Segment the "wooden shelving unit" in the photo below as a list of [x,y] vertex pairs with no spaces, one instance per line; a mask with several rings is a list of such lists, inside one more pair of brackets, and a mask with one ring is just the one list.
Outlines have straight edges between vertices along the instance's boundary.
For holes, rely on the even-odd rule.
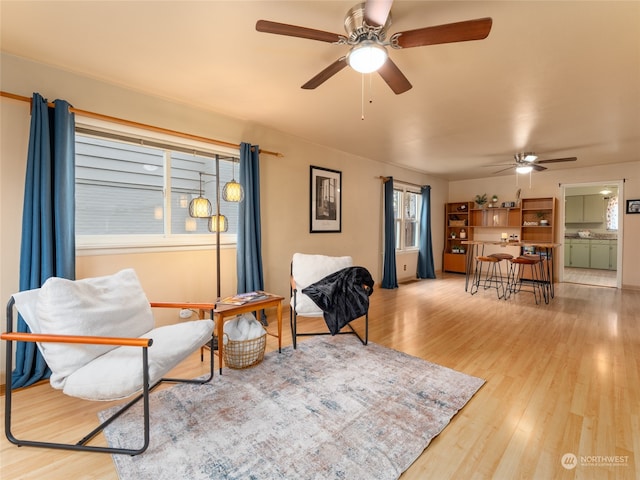
[[[521,205],[517,207],[509,207],[475,208],[475,202],[457,202],[445,204],[445,244],[443,264],[443,271],[465,273],[467,246],[460,243],[466,239],[480,239],[489,235],[497,240],[500,239],[500,234],[506,231],[510,234],[517,235],[519,240],[526,242],[553,243],[555,239],[556,209],[556,197],[521,199]],[[464,229],[466,238],[460,239],[460,233]]]
[[473,228],[490,228],[497,227],[518,228],[520,225],[520,208],[514,207],[509,208],[503,207],[490,208],[486,208],[476,209],[472,209],[470,215],[470,226]]
[[[546,198],[542,198],[522,199],[521,240],[525,241],[546,242],[550,243],[554,242],[555,236],[555,211],[556,201],[555,197],[550,197]],[[543,224],[544,219],[547,223]]]
[[445,244],[443,258],[443,271],[461,273],[465,273],[466,267],[466,258],[467,246],[462,244],[462,241],[474,238],[470,228],[469,215],[474,202],[456,202],[445,204]]

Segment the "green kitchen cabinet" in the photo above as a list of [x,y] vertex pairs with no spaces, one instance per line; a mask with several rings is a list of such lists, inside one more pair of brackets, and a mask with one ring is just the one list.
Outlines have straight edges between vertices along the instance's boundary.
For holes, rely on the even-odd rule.
[[584,223],[604,223],[605,219],[605,202],[602,195],[594,194],[596,195],[584,195],[583,202],[583,207]]
[[564,264],[567,266],[579,268],[590,268],[590,240],[580,239],[570,239],[570,246],[569,265]]
[[584,204],[582,195],[578,195],[574,196],[569,196],[565,198],[565,223],[582,223],[584,218],[583,211],[583,206]]
[[611,264],[610,261],[610,240],[590,240],[590,268],[595,269],[602,269],[606,270],[610,269]]
[[604,223],[605,219],[605,203],[602,195],[578,195],[565,197],[565,223]]
[[610,240],[610,265],[609,269],[612,270],[617,270],[617,240]]

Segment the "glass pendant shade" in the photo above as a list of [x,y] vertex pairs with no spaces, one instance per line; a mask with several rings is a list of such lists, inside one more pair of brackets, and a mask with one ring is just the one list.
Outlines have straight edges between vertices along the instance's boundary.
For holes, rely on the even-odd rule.
[[228,225],[227,218],[223,215],[214,215],[209,217],[208,228],[210,232],[226,232],[228,229]]
[[520,174],[524,174],[529,173],[533,170],[533,167],[528,165],[524,166],[517,166],[516,168],[516,172]]
[[241,202],[244,198],[244,192],[241,184],[240,184],[233,179],[230,182],[226,183],[223,189],[222,196],[225,201],[232,202]]
[[192,199],[189,205],[189,216],[196,218],[203,218],[210,217],[212,213],[212,206],[209,200],[203,196],[199,196],[193,199]]
[[353,69],[361,73],[371,73],[377,71],[384,64],[387,59],[387,53],[384,47],[370,40],[365,40],[352,48],[347,56],[347,62]]

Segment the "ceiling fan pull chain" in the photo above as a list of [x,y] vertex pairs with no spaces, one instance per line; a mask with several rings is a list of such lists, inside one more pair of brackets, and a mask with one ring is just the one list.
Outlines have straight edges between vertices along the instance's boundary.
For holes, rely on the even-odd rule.
[[361,74],[361,120],[363,120],[365,119],[364,112],[364,74]]

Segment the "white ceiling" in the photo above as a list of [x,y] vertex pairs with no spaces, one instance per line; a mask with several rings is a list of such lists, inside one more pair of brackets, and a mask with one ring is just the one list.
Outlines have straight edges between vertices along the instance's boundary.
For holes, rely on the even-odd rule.
[[300,86],[345,53],[349,47],[256,32],[255,21],[264,19],[343,34],[343,19],[355,1],[0,1],[2,51],[159,96],[241,118],[344,151],[383,162],[392,163],[451,180],[486,177],[502,168],[488,165],[509,163],[516,151],[535,151],[542,158],[577,156],[578,162],[546,165],[552,170],[640,160],[640,1],[394,1],[390,33],[422,27],[492,16],[493,28],[485,40],[390,51],[390,55],[414,87],[404,94],[394,95],[378,75],[366,79],[363,103],[361,75],[346,68],[315,90],[302,90]]

